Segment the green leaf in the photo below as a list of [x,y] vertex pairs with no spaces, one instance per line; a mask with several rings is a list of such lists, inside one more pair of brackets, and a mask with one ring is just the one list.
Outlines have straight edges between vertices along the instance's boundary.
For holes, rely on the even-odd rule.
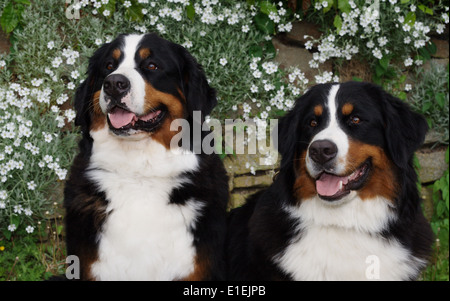
[[428,111],[432,105],[432,102],[428,101],[424,102],[422,105],[422,110],[421,108],[422,113],[424,113]]
[[385,72],[386,70],[379,64],[378,63],[375,67],[375,73],[377,77],[381,77]]
[[255,23],[257,28],[261,31],[266,34],[273,34],[275,31],[275,25],[273,21],[269,19],[270,18],[266,15],[262,13],[258,13],[254,18]]
[[110,13],[108,17],[109,19],[114,14],[116,6],[116,0],[109,0],[107,4],[106,5],[102,5],[99,9],[99,13],[103,16],[104,16],[103,13],[105,10],[108,10]]
[[262,57],[263,53],[263,50],[261,46],[257,45],[254,45],[249,48],[249,54],[253,57]]
[[0,20],[0,24],[3,30],[7,33],[9,33],[13,31],[18,24],[19,22],[19,17],[17,16],[17,12],[14,8],[12,2],[10,2],[4,9]]
[[271,41],[267,41],[264,45],[264,52],[271,58],[275,58],[276,54],[276,50]]
[[407,3],[411,1],[409,0],[401,0],[401,4],[406,4]]
[[436,103],[438,104],[441,109],[443,109],[445,105],[445,97],[444,93],[437,93],[435,96]]
[[348,0],[338,0],[338,7],[341,12],[343,12],[347,13],[351,12],[351,7]]
[[388,68],[388,66],[390,59],[388,56],[384,56],[383,58],[379,60],[379,65],[384,69],[382,70],[387,70]]
[[438,217],[444,216],[442,215],[445,213],[446,207],[444,202],[439,202],[436,207],[436,213]]
[[449,233],[448,228],[442,227],[441,227],[439,231],[439,235],[438,235],[441,246],[442,247],[446,249],[448,249],[449,243]]
[[326,0],[322,2],[327,2],[328,4],[328,6],[324,8],[323,9],[323,13],[328,13],[326,12],[330,11],[334,4],[334,0]]
[[4,236],[7,240],[10,240],[12,233],[8,230],[6,229],[2,231]]
[[276,5],[268,1],[262,1],[260,4],[260,11],[265,14],[268,15],[272,12],[273,13],[277,13],[277,10]]
[[422,5],[418,5],[418,8],[423,12],[426,14],[431,15],[435,14],[434,13],[432,9],[425,6],[426,5],[420,4]]
[[404,24],[407,24],[412,27],[415,23],[416,19],[416,16],[414,12],[410,12],[406,15],[405,19]]
[[423,47],[418,50],[420,56],[425,60],[429,60],[431,59],[431,55],[427,48],[425,47]]
[[437,48],[436,44],[431,41],[427,44],[426,49],[427,47],[427,49],[430,53],[430,54],[434,55],[432,54],[436,54],[437,50]]
[[191,21],[194,21],[195,15],[195,9],[193,4],[188,4],[190,5],[186,6],[186,10],[187,16]]
[[134,3],[129,7],[127,9],[125,15],[127,18],[133,21],[141,21],[143,18],[142,8],[143,8],[138,2]]
[[336,27],[337,31],[337,33],[339,33],[342,27],[342,17],[341,19],[340,15],[336,15],[334,19],[333,25]]
[[407,96],[406,92],[403,91],[401,92],[397,95],[399,99],[404,100],[406,100]]

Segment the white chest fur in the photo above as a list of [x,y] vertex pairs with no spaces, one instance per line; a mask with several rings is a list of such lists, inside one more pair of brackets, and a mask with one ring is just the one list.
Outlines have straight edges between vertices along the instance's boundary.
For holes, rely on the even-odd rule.
[[183,278],[193,272],[195,252],[192,235],[188,229],[195,227],[196,218],[201,214],[201,205],[192,198],[183,205],[169,204],[171,190],[189,179],[178,176],[183,172],[196,169],[198,165],[196,156],[191,153],[175,153],[168,151],[160,144],[150,139],[143,141],[122,141],[112,136],[105,129],[92,133],[94,143],[90,166],[92,170],[87,173],[105,194],[109,202],[107,208],[108,215],[99,237],[98,260],[91,266],[91,273],[98,280],[170,280]]
[[394,216],[387,201],[381,198],[363,201],[353,196],[345,204],[331,205],[317,198],[305,201],[298,207],[290,207],[286,209],[292,217],[302,221],[298,226],[300,230],[299,236],[293,238],[289,246],[274,258],[281,268],[290,274],[296,280],[406,280],[410,276],[414,276],[424,263],[419,259],[415,258],[395,239],[386,239],[378,234]]

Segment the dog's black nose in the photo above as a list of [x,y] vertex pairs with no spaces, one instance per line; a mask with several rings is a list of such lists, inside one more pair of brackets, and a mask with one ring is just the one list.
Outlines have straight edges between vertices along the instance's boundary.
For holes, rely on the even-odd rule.
[[103,87],[105,93],[113,98],[117,98],[122,97],[127,94],[130,89],[130,81],[124,76],[120,74],[112,74],[107,77],[104,82]]
[[309,155],[312,160],[317,163],[322,165],[326,163],[336,157],[338,149],[337,148],[336,144],[332,142],[329,140],[317,140],[312,143],[309,148]]

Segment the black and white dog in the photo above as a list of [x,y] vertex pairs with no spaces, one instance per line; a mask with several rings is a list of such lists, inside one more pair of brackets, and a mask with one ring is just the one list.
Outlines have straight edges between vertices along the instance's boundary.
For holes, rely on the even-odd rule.
[[179,118],[193,123],[193,111],[201,111],[203,117],[208,114],[216,104],[215,92],[208,84],[202,68],[184,48],[152,34],[138,35],[122,35],[98,49],[90,60],[87,78],[76,91],[75,106],[77,112],[76,123],[82,130],[79,153],[74,161],[65,191],[66,226],[68,255],[77,255],[80,260],[82,280],[217,280],[224,279],[225,269],[223,255],[226,227],[226,206],[228,198],[228,177],[221,161],[217,155],[194,154],[190,149],[170,148],[171,140],[178,132],[170,129],[171,122]]
[[432,242],[432,231],[421,210],[419,193],[416,185],[417,177],[412,163],[414,151],[422,144],[427,130],[427,124],[423,117],[411,111],[406,104],[390,95],[377,86],[367,83],[348,82],[341,84],[325,84],[314,86],[303,96],[296,101],[296,105],[279,123],[279,151],[282,156],[280,172],[269,188],[252,196],[245,205],[232,211],[230,218],[227,243],[228,279],[235,280],[363,280],[369,279],[392,280],[405,280],[416,279],[427,262]]

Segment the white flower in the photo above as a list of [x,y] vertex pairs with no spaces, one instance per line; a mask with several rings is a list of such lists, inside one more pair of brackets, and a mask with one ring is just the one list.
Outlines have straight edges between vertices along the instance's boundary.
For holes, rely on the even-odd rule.
[[69,90],[73,90],[75,88],[75,84],[73,82],[69,82],[67,85],[67,87]]
[[76,70],[71,72],[71,76],[73,79],[77,79],[80,75],[78,71]]
[[123,5],[127,8],[131,6],[132,5],[130,1],[124,1]]
[[27,226],[25,230],[26,230],[27,233],[32,233],[34,231],[34,227],[30,226]]
[[408,92],[412,90],[412,85],[410,84],[406,84],[404,88],[404,90]]
[[250,29],[248,25],[243,25],[241,28],[242,32],[247,33]]
[[23,210],[23,207],[20,205],[15,205],[13,208],[13,212],[19,214],[21,214]]
[[58,68],[59,66],[62,62],[62,58],[60,57],[55,57],[53,61],[52,60],[52,65],[54,68]]
[[6,66],[6,62],[4,60],[0,60],[0,68],[2,68]]
[[219,61],[222,66],[225,66],[227,63],[228,62],[226,58],[221,58],[220,61]]
[[0,203],[0,209],[5,209],[6,207],[6,203],[2,201]]
[[378,59],[382,59],[383,55],[380,49],[379,48],[375,48],[372,52],[372,53],[374,56],[375,57]]
[[257,93],[258,91],[258,87],[254,84],[252,84],[251,88],[250,86],[250,91],[253,93]]
[[413,64],[413,60],[412,58],[408,58],[404,61],[404,65],[407,67],[412,65]]
[[15,224],[11,224],[8,226],[8,230],[11,232],[14,232],[17,228]]
[[233,105],[232,108],[233,111],[237,111],[237,105]]
[[94,43],[98,46],[100,46],[102,44],[102,40],[100,38],[96,38],[98,39],[95,39]]
[[48,143],[49,143],[51,142],[53,138],[52,135],[44,132],[42,132],[42,133],[44,137],[44,141]]
[[33,181],[31,181],[27,183],[27,188],[30,190],[35,190],[35,189],[37,186],[37,184]]
[[253,76],[256,78],[260,78],[262,76],[262,72],[258,70],[256,70],[253,72]]
[[47,48],[49,49],[53,49],[55,45],[54,41],[49,41],[47,44]]
[[65,116],[68,120],[68,122],[71,122],[75,119],[76,115],[75,111],[72,109],[67,109],[64,114]]
[[187,41],[183,43],[182,46],[186,48],[190,48],[194,45],[193,44],[191,41]]
[[39,79],[33,78],[31,82],[32,86],[38,87],[43,83],[43,79]]
[[108,10],[104,10],[103,13],[104,16],[107,17],[110,15],[110,11]]

